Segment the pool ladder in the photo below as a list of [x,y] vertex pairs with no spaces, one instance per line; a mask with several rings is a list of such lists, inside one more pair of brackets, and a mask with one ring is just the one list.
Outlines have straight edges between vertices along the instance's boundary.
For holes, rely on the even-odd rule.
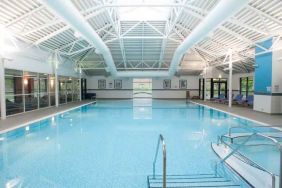
[[163,188],[166,188],[166,145],[164,139],[164,138],[161,133],[159,136],[159,138],[157,144],[157,146],[154,158],[153,165],[153,176],[154,180],[156,178],[155,169],[157,158],[158,156],[160,143],[162,143],[162,147],[163,159],[163,167],[162,174],[163,172],[162,176],[163,180],[162,178],[162,184]]
[[[235,184],[233,181],[229,180],[224,177],[219,175],[218,171],[218,167],[216,164],[215,169],[215,173],[198,174],[178,175],[167,175],[167,165],[166,144],[163,135],[159,134],[158,140],[155,154],[153,164],[153,174],[148,176],[147,175],[147,180],[148,188],[180,188],[195,187],[193,188],[202,187],[206,187],[213,188],[220,187],[224,188],[231,187],[242,187],[238,184]],[[156,164],[158,156],[160,145],[161,143],[162,147],[162,175],[156,175]]]
[[[232,133],[230,127],[228,134],[229,135],[223,135],[218,137],[217,144],[218,146],[220,143],[225,145],[232,149],[232,151],[220,161],[220,163],[224,163],[227,159],[236,154],[238,154],[241,159],[246,163],[252,166],[269,174],[271,177],[272,182],[271,183],[271,188],[275,188],[276,186],[276,179],[279,179],[278,188],[282,188],[282,146],[278,140],[272,137],[262,134],[264,133],[255,132],[249,135],[243,136],[241,137],[246,137],[246,139],[238,146],[234,148],[231,145],[224,141],[224,138],[229,138],[231,143],[233,143]],[[239,153],[239,149],[247,144],[253,137],[258,137],[263,138],[270,141],[278,148],[280,156],[279,159],[280,168],[279,171],[279,177],[277,178],[275,174],[266,169],[255,162],[240,152]]]

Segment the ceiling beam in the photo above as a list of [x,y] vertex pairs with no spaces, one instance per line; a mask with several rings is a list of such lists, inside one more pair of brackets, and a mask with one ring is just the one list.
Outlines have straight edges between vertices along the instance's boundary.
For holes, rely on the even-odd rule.
[[9,27],[14,24],[28,17],[29,16],[30,16],[38,11],[42,10],[44,7],[45,6],[41,5],[32,10],[27,12],[27,13],[24,14],[18,17],[13,20],[12,20],[4,25],[5,28]]

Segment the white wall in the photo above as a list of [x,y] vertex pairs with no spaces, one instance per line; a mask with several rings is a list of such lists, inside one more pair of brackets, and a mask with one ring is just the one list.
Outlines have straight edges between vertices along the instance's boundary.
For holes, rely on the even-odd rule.
[[[197,76],[184,76],[182,77],[174,77],[170,79],[171,81],[171,89],[168,89],[164,90],[163,87],[163,80],[165,79],[157,78],[156,78],[152,80],[153,94],[153,98],[186,98],[186,90],[189,90],[191,96],[198,96],[199,82],[199,77]],[[179,81],[182,80],[187,80],[187,89],[179,89]]]
[[[49,52],[30,45],[23,42],[17,41],[18,49],[18,51],[9,53],[6,54],[8,59],[5,60],[4,67],[10,69],[22,70],[26,71],[35,72],[41,73],[54,74],[54,72],[53,67],[49,58],[53,55]],[[58,67],[58,75],[76,77],[80,76],[79,75],[74,69],[74,63],[68,59],[66,59],[62,57],[62,59],[59,59],[60,63]]]
[[[122,89],[120,90],[114,89],[114,78],[109,77],[97,76],[93,76],[91,77],[87,77],[87,86],[88,92],[92,92],[97,94],[97,98],[132,98],[133,96],[133,79],[131,78],[115,78],[115,79],[121,79],[122,81]],[[152,79],[152,86],[153,92],[152,97],[155,98],[185,98],[186,96],[186,90],[182,89],[179,89],[179,80],[187,80],[187,90],[191,90],[190,91],[191,96],[198,95],[199,76],[186,76],[184,77],[175,77],[171,78],[171,89],[163,89],[163,80],[165,79],[160,78],[156,78]],[[100,79],[105,79],[106,81],[106,89],[104,90],[99,90],[98,87],[98,80]],[[109,87],[109,83],[112,83],[112,88]]]
[[[122,89],[120,90],[114,89],[114,81],[115,79],[111,77],[97,76],[93,76],[91,77],[87,77],[87,86],[88,92],[92,93],[96,93],[96,97],[99,98],[109,98],[107,99],[116,98],[132,98],[133,96],[132,87],[133,89],[133,82],[132,78],[116,78],[116,80],[122,80]],[[98,80],[101,79],[105,79],[106,81],[106,90],[99,90],[98,87]],[[110,84],[111,82],[111,86]]]

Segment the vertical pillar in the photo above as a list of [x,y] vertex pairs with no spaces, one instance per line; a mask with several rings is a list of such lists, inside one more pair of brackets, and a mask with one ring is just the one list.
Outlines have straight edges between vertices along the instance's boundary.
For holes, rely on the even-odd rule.
[[6,119],[6,108],[5,91],[5,79],[4,62],[5,61],[2,57],[0,60],[0,96],[1,110],[0,108],[1,112],[1,120]]
[[58,75],[57,73],[58,67],[57,52],[55,52],[52,56],[53,71],[54,71],[55,78],[54,82],[55,88],[55,106],[58,107],[59,105],[59,84]]
[[233,66],[232,53],[232,49],[230,49],[229,52],[229,100],[228,105],[231,109],[232,105],[232,78]]
[[57,108],[59,105],[59,83],[57,71],[57,64],[55,67],[55,104]]
[[47,86],[48,85],[47,89],[48,99],[48,107],[52,106],[51,105],[51,93],[50,95],[51,91],[50,93],[51,81],[51,75],[48,74],[47,79],[47,84],[48,82]]
[[21,71],[23,76],[22,79],[23,77],[22,81],[21,85],[22,83],[22,93],[23,107],[23,112],[26,112],[26,103],[25,98],[26,100],[25,89],[25,83],[24,85],[25,79],[28,79],[26,78],[25,77],[25,71]]
[[206,98],[207,91],[206,93],[206,91],[207,85],[206,87],[207,83],[206,85],[207,75],[207,65],[204,69],[204,101],[208,100]]
[[81,77],[82,71],[80,66],[79,71],[79,101],[82,101],[81,88]]

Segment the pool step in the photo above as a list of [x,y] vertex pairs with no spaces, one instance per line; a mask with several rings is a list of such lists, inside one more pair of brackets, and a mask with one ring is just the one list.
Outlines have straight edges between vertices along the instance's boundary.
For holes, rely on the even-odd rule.
[[[206,187],[212,188],[219,187],[223,188],[234,187],[240,187],[240,185],[234,184],[235,183],[225,178],[211,174],[192,174],[190,175],[167,175],[166,178],[166,187],[169,188],[208,188]],[[154,177],[151,175],[147,176],[148,188],[162,188],[163,184],[162,179],[163,179],[161,175],[157,175]]]

